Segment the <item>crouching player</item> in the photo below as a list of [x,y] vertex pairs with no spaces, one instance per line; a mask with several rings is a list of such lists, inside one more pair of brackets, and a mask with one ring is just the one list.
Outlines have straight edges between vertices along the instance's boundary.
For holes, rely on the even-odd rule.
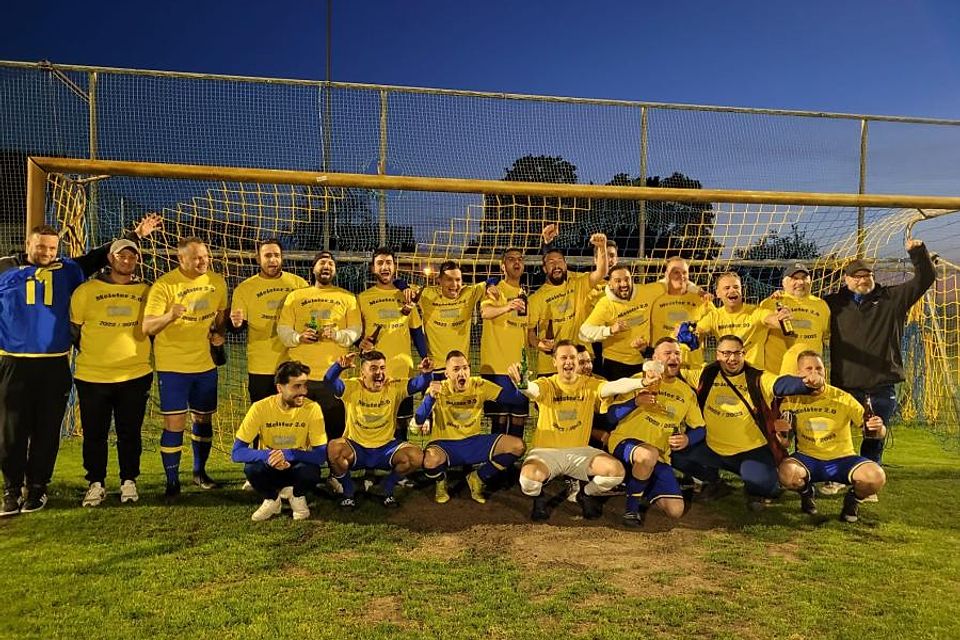
[[531,517],[535,522],[549,519],[548,500],[541,489],[553,478],[566,476],[582,481],[576,499],[586,519],[596,519],[602,515],[602,503],[597,496],[614,488],[624,480],[624,469],[620,462],[609,454],[588,445],[597,396],[604,397],[633,392],[643,387],[642,379],[623,378],[609,383],[577,373],[577,348],[571,340],[561,340],[556,343],[553,359],[558,374],[522,383],[519,365],[513,363],[509,368],[509,376],[523,394],[538,404],[539,416],[531,448],[521,469],[520,483],[523,493],[534,498]]
[[466,477],[472,499],[481,504],[485,502],[484,484],[500,472],[512,466],[524,453],[525,445],[519,437],[503,434],[481,434],[481,423],[485,401],[493,401],[504,404],[519,404],[524,398],[512,385],[505,389],[478,376],[472,376],[468,360],[464,353],[455,349],[446,355],[445,381],[432,383],[415,415],[416,424],[423,426],[432,413],[432,439],[425,447],[423,465],[427,477],[436,480],[435,502],[443,504],[450,500],[445,473],[450,466],[481,465]]
[[659,366],[644,365],[644,379],[646,388],[630,400],[611,406],[608,411],[608,421],[615,426],[608,443],[615,457],[624,464],[627,471],[626,490],[626,506],[623,518],[624,525],[634,527],[642,526],[645,512],[641,507],[641,498],[651,505],[657,505],[669,518],[678,519],[684,514],[684,502],[680,485],[671,466],[671,452],[684,449],[691,443],[698,443],[705,438],[705,423],[693,389],[679,377],[682,358],[680,346],[674,338],[664,337],[656,342],[652,363]]
[[415,444],[395,438],[396,417],[401,403],[415,393],[426,391],[432,377],[428,361],[420,363],[427,371],[412,379],[392,379],[388,377],[386,356],[381,352],[374,350],[361,353],[360,377],[341,380],[340,375],[343,370],[352,366],[356,353],[346,354],[333,363],[324,375],[324,382],[337,398],[341,398],[346,408],[346,425],[343,437],[329,442],[328,455],[332,476],[341,483],[343,490],[339,503],[340,508],[351,509],[356,507],[355,488],[350,474],[350,470],[389,470],[382,484],[384,506],[390,508],[399,506],[393,492],[401,478],[420,468],[423,460],[423,452]]
[[[845,497],[840,516],[840,521],[853,522],[858,520],[860,503],[868,497],[876,494],[886,483],[885,473],[880,465],[864,457],[855,454],[851,432],[852,427],[863,425],[864,438],[883,438],[887,432],[882,420],[878,415],[865,415],[864,408],[849,394],[824,382],[825,368],[821,356],[813,351],[803,351],[797,357],[797,372],[807,390],[807,394],[785,396],[780,406],[783,415],[788,411],[795,420],[797,451],[779,464],[779,478],[782,486],[800,493],[802,510],[809,514],[817,514],[814,483],[833,482],[852,485]],[[781,380],[793,376],[785,376],[775,384],[774,392],[779,395]]]
[[[274,378],[276,393],[252,404],[238,430],[232,452],[233,462],[244,463],[244,472],[253,489],[264,497],[263,504],[251,515],[254,521],[266,520],[281,512],[282,498],[288,499],[295,520],[307,519],[310,514],[306,495],[320,480],[320,468],[327,460],[327,441],[323,416],[318,404],[307,399],[309,367],[297,361],[285,361],[278,366]],[[258,449],[252,447],[253,442],[258,442]]]

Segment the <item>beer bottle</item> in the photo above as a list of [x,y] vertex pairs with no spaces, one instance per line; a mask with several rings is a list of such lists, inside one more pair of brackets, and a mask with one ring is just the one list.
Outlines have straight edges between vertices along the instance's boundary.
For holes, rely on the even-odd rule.
[[[785,319],[779,320],[780,327],[782,332],[785,337],[797,337],[790,317]],[[783,309],[783,306],[778,299],[776,302],[776,309],[778,312]]]
[[[551,341],[555,339],[555,334],[552,319],[548,319],[544,336],[544,340]],[[552,354],[554,349],[552,349],[546,353]]]
[[524,289],[520,288],[519,293],[518,291],[517,299],[521,299],[524,303],[523,309],[516,312],[517,316],[523,317],[527,315],[527,295]]
[[864,398],[864,408],[863,417],[864,425],[863,429],[864,433],[864,437],[871,438],[877,438],[877,430],[872,428],[867,427],[866,422],[876,415],[872,405],[872,401],[868,395]]
[[375,324],[374,330],[368,338],[372,345],[375,347],[379,339],[380,334],[383,328],[383,324]]

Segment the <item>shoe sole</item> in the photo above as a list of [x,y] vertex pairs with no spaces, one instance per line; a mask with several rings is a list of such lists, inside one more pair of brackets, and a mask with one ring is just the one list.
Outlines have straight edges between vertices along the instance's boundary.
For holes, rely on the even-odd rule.
[[45,504],[35,508],[30,508],[22,507],[21,506],[20,513],[33,513],[44,509],[45,508]]
[[121,497],[120,500],[121,503],[124,504],[131,502],[136,502],[140,499],[138,495],[136,496],[131,496]]

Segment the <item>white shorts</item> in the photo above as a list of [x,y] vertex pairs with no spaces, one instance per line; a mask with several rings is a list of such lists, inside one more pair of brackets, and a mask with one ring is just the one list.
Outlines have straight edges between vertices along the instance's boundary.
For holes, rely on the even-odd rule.
[[577,447],[567,449],[545,448],[537,448],[529,451],[525,460],[535,460],[544,464],[547,468],[551,479],[561,476],[567,476],[584,481],[589,481],[588,473],[591,461],[598,455],[605,454],[602,450],[592,447]]

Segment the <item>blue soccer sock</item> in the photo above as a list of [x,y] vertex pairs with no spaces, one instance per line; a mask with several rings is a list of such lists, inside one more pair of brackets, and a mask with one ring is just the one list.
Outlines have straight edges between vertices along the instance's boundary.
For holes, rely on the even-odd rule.
[[193,461],[193,474],[205,473],[205,467],[211,451],[213,431],[212,423],[208,423],[194,422],[192,428],[192,447],[194,456]]
[[477,473],[481,480],[485,483],[502,471],[512,467],[514,463],[520,456],[509,453],[502,453],[493,456],[491,461],[485,463],[477,469]]
[[395,471],[391,471],[384,479],[382,485],[383,491],[386,496],[392,496],[396,486],[402,477],[402,476]]
[[343,497],[348,498],[354,497],[355,493],[355,488],[353,480],[351,476],[351,472],[349,469],[341,475],[337,475],[331,471],[332,477],[339,482],[343,490]]
[[169,484],[179,484],[179,469],[182,450],[183,438],[183,432],[175,432],[164,429],[161,434],[160,443],[161,458],[166,476],[166,482]]
[[643,496],[648,480],[639,480],[630,475],[626,481],[626,511],[635,513],[640,511],[640,500]]

